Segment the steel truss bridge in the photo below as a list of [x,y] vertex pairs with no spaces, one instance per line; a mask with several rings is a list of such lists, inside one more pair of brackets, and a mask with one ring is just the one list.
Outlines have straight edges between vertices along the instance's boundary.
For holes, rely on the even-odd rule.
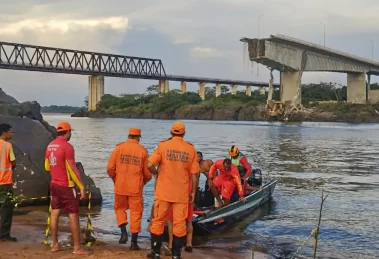
[[[256,86],[268,86],[267,82],[257,82],[241,80],[228,80],[212,78],[192,77],[188,76],[168,75],[166,73],[162,61],[158,59],[118,55],[58,48],[22,44],[5,42],[0,42],[0,69],[4,69],[45,72],[96,76],[99,75],[110,77],[145,79],[210,83],[235,85]],[[278,87],[280,85],[276,84],[274,86]]]

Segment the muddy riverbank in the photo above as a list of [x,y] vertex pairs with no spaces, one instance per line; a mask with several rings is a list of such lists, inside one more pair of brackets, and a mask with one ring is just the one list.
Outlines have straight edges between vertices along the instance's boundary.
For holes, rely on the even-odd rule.
[[[69,231],[68,218],[63,216],[60,220],[60,230],[59,237],[62,248],[62,251],[55,253],[51,252],[49,246],[43,245],[42,242],[45,236],[45,232],[47,215],[47,208],[41,207],[23,208],[16,210],[12,230],[12,235],[18,238],[18,243],[0,243],[0,258],[13,259],[25,258],[29,259],[52,258],[66,259],[73,258],[78,258],[78,256],[72,254],[72,248],[69,244]],[[91,255],[85,258],[90,258],[94,259],[101,258],[130,259],[145,258],[150,248],[149,240],[146,238],[142,238],[139,243],[142,250],[137,252],[135,251],[129,251],[129,247],[130,243],[123,245],[118,244],[118,236],[114,236],[114,238],[104,237],[103,233],[97,231],[98,241],[90,249]],[[183,252],[183,259],[205,258],[214,259],[247,258],[264,259],[272,258],[261,249],[257,248],[254,250],[241,249],[237,241],[228,243],[195,247],[192,253]],[[85,223],[81,223],[83,228]],[[166,257],[162,256],[162,258],[172,258]]]

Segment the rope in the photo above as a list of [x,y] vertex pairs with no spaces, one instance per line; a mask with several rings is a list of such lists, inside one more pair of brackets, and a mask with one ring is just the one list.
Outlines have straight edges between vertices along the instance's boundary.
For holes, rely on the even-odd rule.
[[[314,228],[316,229],[313,229],[309,235],[305,240],[296,251],[292,257],[290,258],[292,259],[296,258],[295,257],[306,243],[308,242],[309,238],[313,235],[318,231],[318,227]],[[316,242],[317,238],[315,235],[314,243]]]
[[[97,238],[95,233],[93,227],[91,220],[91,203],[92,193],[90,192],[85,192],[90,194],[89,195],[87,221],[86,232],[88,231],[93,235],[94,239],[86,242],[85,246],[89,247],[93,245],[96,242]],[[45,238],[43,242],[41,242],[45,245],[50,245],[51,248],[52,246],[52,245],[48,240],[50,232],[51,214],[52,208],[51,203],[52,205],[52,199],[50,200],[49,211],[47,220],[47,224],[45,232]],[[33,199],[38,199],[36,198],[30,198]]]
[[13,198],[13,200],[15,203],[15,207],[17,208],[19,204],[21,204],[23,202],[30,200],[46,200],[50,198],[52,196],[41,196],[43,197],[35,198],[23,198],[19,197]]
[[88,206],[87,223],[87,231],[91,231],[90,232],[92,235],[93,233],[94,241],[89,241],[84,245],[88,247],[89,247],[93,245],[96,242],[97,238],[97,237],[94,231],[91,220],[91,200],[92,194],[93,193],[89,192],[89,201]]
[[45,238],[43,242],[44,245],[50,245],[51,248],[52,246],[53,245],[48,242],[49,232],[50,234],[50,227],[51,215],[52,205],[51,207],[52,202],[52,198],[51,198],[49,207],[49,211],[47,220],[47,224],[45,232]]

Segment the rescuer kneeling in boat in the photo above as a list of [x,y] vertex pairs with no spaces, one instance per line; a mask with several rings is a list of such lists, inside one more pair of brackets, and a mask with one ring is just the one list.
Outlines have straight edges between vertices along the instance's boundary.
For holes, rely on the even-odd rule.
[[236,145],[232,145],[229,149],[228,154],[229,152],[229,157],[234,165],[237,166],[239,172],[240,178],[244,181],[250,176],[252,172],[252,168],[247,159],[242,153]]
[[[239,198],[240,201],[245,201],[243,189],[241,182],[241,179],[239,175],[238,168],[233,164],[229,158],[224,159],[216,161],[212,166],[209,172],[209,178],[208,183],[211,189],[212,193],[217,200],[221,207],[228,205],[235,189],[237,187]],[[220,172],[218,176],[214,178],[216,170],[219,170]],[[222,200],[221,199],[219,193],[220,188],[221,192]]]

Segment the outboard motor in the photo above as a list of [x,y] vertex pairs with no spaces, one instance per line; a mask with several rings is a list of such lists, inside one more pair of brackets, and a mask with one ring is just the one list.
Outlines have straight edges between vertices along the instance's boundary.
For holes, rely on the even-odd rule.
[[248,181],[249,185],[253,186],[254,187],[260,187],[262,184],[262,174],[260,169],[253,169],[252,172],[252,176],[248,178]]

